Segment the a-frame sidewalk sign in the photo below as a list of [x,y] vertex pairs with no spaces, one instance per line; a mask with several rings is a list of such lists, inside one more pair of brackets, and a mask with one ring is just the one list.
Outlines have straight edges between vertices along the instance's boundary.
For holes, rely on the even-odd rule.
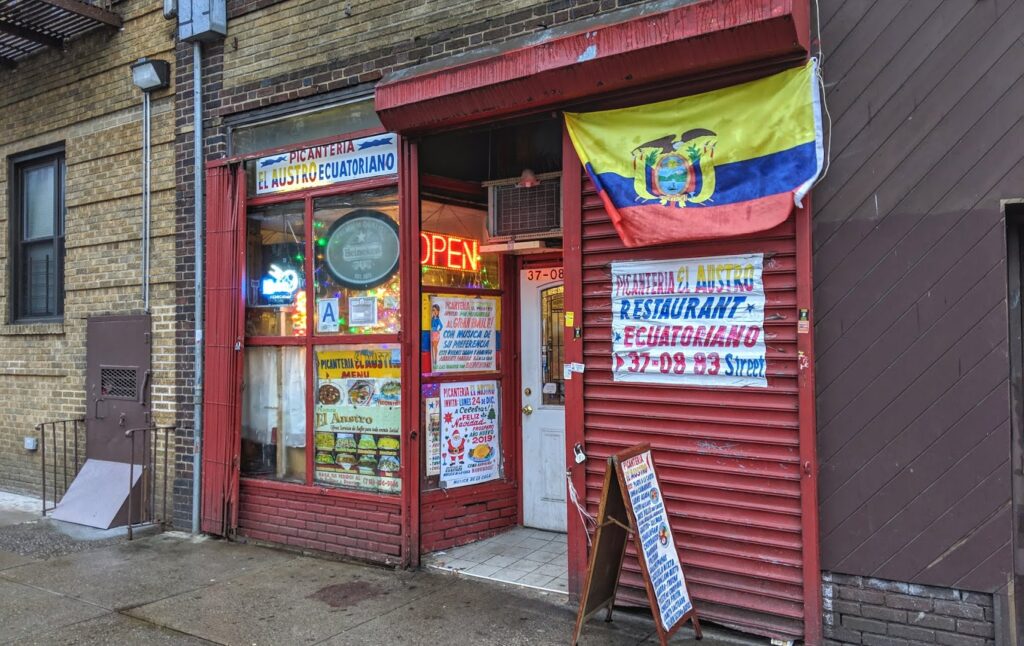
[[688,621],[692,621],[697,639],[703,638],[699,621],[688,592],[676,545],[674,540],[649,444],[644,443],[609,457],[597,519],[597,523],[586,580],[580,602],[572,643],[577,646],[584,623],[604,608],[607,612],[605,620],[611,621],[612,611],[628,540],[633,540],[661,645],[665,646],[672,635]]

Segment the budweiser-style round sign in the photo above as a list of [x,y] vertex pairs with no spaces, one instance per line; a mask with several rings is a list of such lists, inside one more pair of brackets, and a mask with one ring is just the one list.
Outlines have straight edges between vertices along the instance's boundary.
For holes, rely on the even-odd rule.
[[328,232],[326,245],[324,250],[326,267],[333,278],[343,286],[354,289],[368,289],[384,283],[394,274],[398,267],[399,257],[398,225],[385,214],[379,211],[360,209],[348,214],[333,223]]

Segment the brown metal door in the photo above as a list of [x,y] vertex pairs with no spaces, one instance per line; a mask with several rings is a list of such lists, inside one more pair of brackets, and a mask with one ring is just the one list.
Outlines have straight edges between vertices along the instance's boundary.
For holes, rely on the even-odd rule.
[[86,421],[87,437],[86,458],[123,462],[130,462],[130,442],[125,435],[126,430],[150,425],[151,323],[149,315],[90,317],[87,323],[87,367],[86,386],[87,400]]

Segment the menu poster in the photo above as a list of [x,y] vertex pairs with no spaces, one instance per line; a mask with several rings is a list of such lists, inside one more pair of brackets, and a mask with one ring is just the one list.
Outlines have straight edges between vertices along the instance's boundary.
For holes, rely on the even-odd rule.
[[401,490],[400,466],[401,382],[400,356],[387,346],[364,346],[354,349],[330,349],[318,351],[316,356],[317,374],[314,439],[316,448],[314,475],[317,482],[373,491],[396,493]]
[[620,463],[622,477],[634,519],[634,526],[651,587],[655,595],[661,625],[666,633],[670,632],[685,615],[693,609],[670,526],[667,512],[656,477],[651,452],[647,450],[625,458]]
[[496,323],[497,315],[496,300],[488,298],[472,298],[445,296],[431,296],[429,323],[431,372],[470,372],[491,371],[496,369]]
[[498,419],[499,410],[498,385],[496,381],[469,382],[441,384],[439,389],[441,425],[440,440],[440,488],[450,488],[466,486],[500,478],[500,445]]

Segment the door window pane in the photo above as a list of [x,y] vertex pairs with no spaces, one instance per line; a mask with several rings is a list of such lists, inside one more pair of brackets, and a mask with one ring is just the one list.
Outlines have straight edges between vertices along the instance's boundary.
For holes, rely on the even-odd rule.
[[541,343],[542,405],[564,406],[565,400],[564,382],[562,367],[564,363],[563,329],[564,323],[564,288],[562,285],[545,289],[541,293]]
[[247,220],[246,256],[246,336],[305,336],[307,322],[305,261],[304,208],[303,201],[249,208]]
[[316,334],[365,334],[398,333],[400,329],[400,298],[398,216],[397,188],[378,190],[321,198],[314,201],[314,274],[316,302]]
[[24,198],[25,202],[24,215],[24,239],[28,240],[50,236],[54,235],[55,211],[57,207],[55,200],[55,180],[56,168],[54,164],[40,167],[28,169],[24,172]]
[[245,352],[242,400],[242,427],[241,472],[246,475],[305,482],[306,466],[306,398],[305,347],[248,347]]
[[316,350],[316,385],[314,390],[315,448],[315,480],[320,483],[361,490],[386,493],[398,493],[401,489],[401,350],[398,344],[369,344],[349,346],[323,346]]

